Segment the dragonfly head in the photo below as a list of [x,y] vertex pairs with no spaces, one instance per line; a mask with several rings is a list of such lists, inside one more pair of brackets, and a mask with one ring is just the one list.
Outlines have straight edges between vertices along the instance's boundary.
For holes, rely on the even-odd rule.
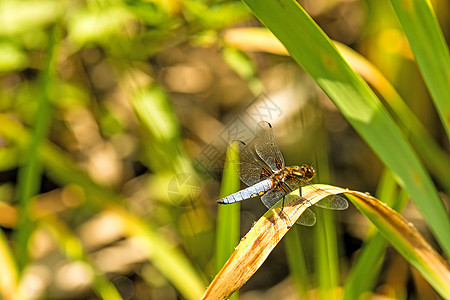
[[292,167],[292,173],[297,176],[302,177],[304,180],[309,181],[315,176],[315,170],[312,166],[304,164],[305,165]]

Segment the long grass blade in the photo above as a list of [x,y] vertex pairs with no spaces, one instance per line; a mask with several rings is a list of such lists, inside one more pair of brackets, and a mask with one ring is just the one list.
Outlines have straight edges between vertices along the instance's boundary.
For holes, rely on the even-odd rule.
[[450,57],[449,50],[430,1],[422,0],[390,0],[392,5],[403,28],[419,67],[426,83],[429,89],[444,128],[445,128],[448,138],[450,138],[450,121],[449,117],[450,111],[450,103],[449,99],[450,89]]
[[[238,244],[240,232],[240,204],[237,203],[233,205],[220,205],[218,208],[217,219],[216,238],[215,261],[215,272],[219,271],[221,267],[227,260],[233,251],[235,246]],[[227,152],[221,187],[220,197],[225,197],[239,190],[240,182],[236,172],[238,166],[238,148],[236,143],[232,143]],[[237,293],[229,299],[237,299]]]
[[335,225],[333,212],[324,210],[316,210],[316,214],[318,219],[314,230],[316,231],[314,236],[315,242],[315,261],[317,269],[317,275],[320,299],[337,299],[337,287],[339,284],[339,269],[337,253],[337,245],[336,230],[332,227]]
[[305,255],[302,247],[297,226],[293,226],[289,232],[285,235],[284,241],[286,249],[287,259],[291,275],[294,281],[298,294],[298,298],[303,299],[309,288],[310,284],[310,272],[308,271],[307,266],[305,259]]
[[375,198],[363,193],[351,193],[349,198],[353,203],[364,215],[370,219],[380,232],[408,262],[418,270],[421,274],[435,289],[442,297],[446,298],[450,297],[450,270],[447,264],[441,256],[430,246],[413,225],[404,219],[396,212]]
[[309,200],[303,203],[299,197],[288,197],[285,201],[285,206],[281,212],[282,199],[264,215],[258,221],[241,241],[236,249],[204,293],[202,299],[226,299],[243,285],[256,271],[262,264],[270,253],[308,206],[313,205],[327,195],[322,192],[317,192],[316,187],[331,194],[345,193],[360,211],[365,214],[388,240],[410,264],[416,268],[422,275],[444,298],[450,296],[450,271],[445,261],[425,240],[413,225],[405,220],[396,212],[375,198],[360,192],[320,184],[302,188],[302,196]]
[[[337,233],[335,220],[333,211],[324,209],[316,209],[317,219],[317,223],[314,229],[314,243],[316,252],[314,256],[314,261],[316,265],[316,270],[315,274],[317,281],[319,297],[322,299],[338,299],[337,294],[340,277],[337,240]],[[316,153],[317,157],[318,171],[317,180],[323,182],[330,182],[330,171],[327,153],[325,149],[327,149],[325,139],[323,134],[318,134],[317,138]]]
[[42,168],[42,164],[39,158],[38,151],[48,133],[52,119],[51,114],[50,93],[51,81],[54,76],[54,71],[56,59],[56,50],[58,42],[58,36],[59,30],[56,24],[51,30],[50,40],[48,45],[47,56],[44,67],[40,74],[39,87],[40,92],[37,98],[38,106],[33,122],[32,134],[29,143],[26,147],[23,155],[24,159],[23,165],[19,169],[17,184],[17,191],[20,209],[19,218],[20,225],[17,228],[15,237],[16,241],[19,269],[22,269],[26,264],[28,260],[28,247],[27,247],[29,236],[32,230],[32,224],[29,217],[29,209],[31,197],[38,193],[40,187]]
[[148,254],[148,260],[152,262],[155,266],[177,289],[186,299],[199,299],[204,288],[203,282],[202,282],[190,263],[186,258],[181,251],[174,247],[167,241],[163,235],[157,233],[147,224],[145,224],[135,216],[118,206],[111,206],[110,211],[116,215],[123,223],[128,235],[133,237],[140,238],[141,243],[140,247]]
[[[224,264],[233,251],[239,240],[239,220],[240,206],[238,202],[234,205],[220,205],[218,208],[217,220],[216,239],[215,266],[215,271],[218,272],[223,264]],[[225,164],[223,175],[220,197],[224,197],[238,191],[240,182],[235,171],[238,167],[237,163],[238,159],[238,149],[236,144],[232,143],[228,149]]]
[[[342,55],[352,68],[360,75],[386,100],[388,110],[393,113],[400,127],[408,138],[423,161],[438,182],[445,188],[447,192],[450,192],[450,178],[446,175],[450,167],[450,158],[447,152],[440,147],[428,132],[426,128],[411,110],[392,85],[380,71],[371,63],[360,54],[348,47],[338,42],[332,41]],[[227,43],[239,49],[250,51],[261,51],[281,55],[289,55],[286,49],[274,35],[265,28],[251,28],[236,28],[228,29],[225,33],[225,39]]]
[[[374,230],[370,230],[367,235],[365,242],[353,266],[352,267],[345,283],[343,299],[347,300],[354,299],[359,299],[364,292],[373,290],[375,286],[381,269],[387,242],[385,238],[378,232]],[[397,190],[397,185],[391,171],[385,170],[380,181],[377,193],[378,198],[381,199],[395,210],[400,212],[409,199],[407,194],[403,192],[398,195]]]
[[[125,223],[129,224],[130,235],[139,236],[143,240],[143,245],[149,254],[148,258],[173,284],[183,295],[186,299],[198,299],[203,289],[203,285],[202,281],[182,252],[171,246],[169,242],[162,236],[151,230],[152,226],[148,220],[145,224],[141,220],[129,213],[117,204],[123,198],[111,190],[95,183],[83,172],[77,168],[74,162],[67,157],[63,152],[50,142],[46,142],[38,151],[40,158],[47,168],[49,176],[57,183],[62,185],[71,184],[77,184],[85,190],[85,194],[89,196],[90,203],[100,209],[108,209],[112,210],[123,219]],[[0,115],[0,134],[5,137],[12,140],[22,146],[26,145],[31,135],[18,123],[4,115]],[[103,201],[106,199],[110,201]]]
[[284,45],[291,55],[315,80],[318,84],[332,100],[356,130],[386,165],[394,172],[400,183],[409,193],[426,220],[446,254],[450,257],[450,221],[440,198],[430,178],[411,147],[383,107],[373,92],[361,78],[348,65],[331,42],[305,12],[295,1],[287,0],[270,0],[263,3],[255,0],[243,0],[257,16],[275,35]]

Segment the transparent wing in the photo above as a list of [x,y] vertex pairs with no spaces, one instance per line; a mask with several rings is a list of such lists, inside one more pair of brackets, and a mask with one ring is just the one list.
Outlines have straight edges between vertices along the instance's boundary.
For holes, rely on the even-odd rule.
[[307,208],[306,209],[299,218],[296,222],[296,223],[301,225],[310,227],[315,225],[316,221],[316,216],[314,212],[311,209]]
[[[284,191],[276,190],[272,190],[267,193],[261,197],[261,200],[268,209],[269,209],[276,203],[286,194]],[[295,223],[305,226],[314,226],[316,222],[316,216],[314,212],[308,208],[307,208]],[[285,197],[294,197],[288,195]]]
[[[316,191],[316,192],[320,194],[329,195],[318,202],[315,205],[319,207],[328,209],[337,210],[343,210],[347,209],[349,205],[347,201],[344,196],[331,194],[319,188],[312,186]],[[292,191],[293,190],[300,186],[304,186],[309,184],[300,178],[296,177],[288,177],[285,181]]]
[[288,176],[285,181],[287,185],[288,185],[291,190],[292,191],[296,189],[296,188],[300,186],[304,186],[308,183],[306,181],[299,177]]
[[316,206],[328,209],[337,210],[343,210],[347,209],[349,205],[347,200],[342,196],[338,195],[331,195],[329,196],[324,198],[315,204]]
[[286,195],[286,192],[281,190],[276,190],[274,189],[267,192],[267,193],[262,196],[261,195],[261,200],[265,206],[269,209],[274,205],[285,195]]
[[272,126],[266,121],[262,121],[257,124],[256,138],[254,143],[256,152],[267,165],[274,171],[279,170],[285,166],[284,159],[280,151],[275,142]]
[[311,187],[314,188],[316,193],[322,194],[324,195],[328,195],[318,202],[315,205],[319,207],[334,210],[343,210],[347,209],[349,205],[347,200],[346,200],[344,196],[331,194],[321,189],[314,186]]
[[238,141],[239,145],[239,177],[245,184],[249,186],[253,185],[270,176],[272,173],[266,165],[255,156],[248,145],[241,141]]

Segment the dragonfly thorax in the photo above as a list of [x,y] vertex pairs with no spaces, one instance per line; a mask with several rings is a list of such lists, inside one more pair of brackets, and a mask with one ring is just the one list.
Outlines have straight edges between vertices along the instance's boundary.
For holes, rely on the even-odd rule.
[[[222,204],[228,204],[259,196],[261,196],[261,200],[268,209],[272,208],[279,200],[283,201],[282,207],[283,209],[285,197],[297,188],[300,201],[305,201],[301,193],[301,188],[307,185],[315,175],[315,169],[309,165],[305,164],[301,166],[285,166],[283,157],[275,142],[272,127],[267,121],[262,121],[258,123],[255,140],[251,147],[248,146],[243,142],[238,143],[239,151],[239,175],[241,179],[248,187],[232,194],[217,201]],[[348,203],[344,198],[334,195],[332,201],[318,202],[323,204],[322,207],[333,209],[344,209],[348,207]],[[316,218],[313,212],[306,208],[305,213],[300,218],[298,223],[308,226],[314,225]],[[322,190],[312,185],[311,189],[318,193]],[[329,192],[321,191],[325,196],[329,196]],[[254,156],[254,149],[258,157]]]
[[302,177],[304,180],[309,181],[315,176],[315,170],[312,166],[304,164],[305,165],[299,166],[301,167],[297,166],[290,167],[292,174],[299,177]]

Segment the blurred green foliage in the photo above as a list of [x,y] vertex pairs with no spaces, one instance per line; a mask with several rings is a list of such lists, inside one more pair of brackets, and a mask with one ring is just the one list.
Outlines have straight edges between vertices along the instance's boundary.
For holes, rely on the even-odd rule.
[[[283,113],[274,130],[283,151],[291,161],[312,160],[313,155],[300,157],[299,152],[316,147],[320,165],[343,185],[374,191],[390,185],[395,191],[380,199],[400,199],[392,204],[400,209],[408,197],[391,174],[379,182],[381,163],[344,120],[336,109],[313,85],[290,58],[264,53],[245,52],[228,41],[226,33],[232,28],[261,26],[245,3],[238,1],[176,0],[24,1],[4,0],[0,4],[0,254],[0,295],[5,299],[101,298],[106,299],[198,299],[216,272],[217,265],[232,249],[231,241],[245,233],[261,212],[256,199],[242,205],[241,234],[234,219],[231,238],[226,236],[227,218],[237,218],[236,208],[230,208],[216,224],[216,201],[219,196],[219,184],[208,176],[222,168],[226,144],[222,135],[230,122],[248,113],[252,98],[266,90],[274,93],[290,90],[293,95],[287,102],[272,98]],[[384,241],[378,236],[359,229],[365,223],[352,212],[346,213],[345,227],[330,215],[319,212],[321,223],[313,229],[297,228],[287,236],[286,251],[281,247],[246,286],[247,290],[261,290],[270,298],[282,298],[289,287],[308,297],[331,295],[327,291],[344,285],[347,298],[371,292],[395,296],[407,292],[414,296],[435,295],[422,278],[399,271],[389,262],[381,269],[380,261],[385,256],[399,259],[397,254],[386,252]],[[434,72],[423,71],[423,58],[417,57],[420,69],[413,59],[413,52],[395,15],[401,7],[393,0],[395,11],[386,3],[358,1],[305,1],[304,6],[310,15],[329,36],[348,45],[374,63],[397,90],[430,135],[435,150],[448,159],[448,122],[437,122],[447,99],[441,99],[449,84],[432,85]],[[443,35],[449,37],[449,2],[435,0],[434,5]],[[214,170],[204,169],[197,158],[208,149],[215,150]],[[236,178],[229,171],[223,182],[223,190],[236,190]],[[363,288],[354,286],[364,273],[373,271],[375,276],[368,276]],[[405,279],[401,287],[385,280],[395,274]],[[433,175],[444,172],[438,166],[428,167],[427,159],[419,156]],[[274,15],[274,21],[282,28],[287,15]],[[287,280],[286,254],[295,283]],[[447,66],[445,51],[433,62]],[[449,191],[448,179],[439,177],[440,188]],[[422,24],[439,27],[432,14]],[[351,263],[362,244],[361,262]],[[310,47],[293,35],[297,47]],[[208,148],[219,139],[222,147]],[[227,249],[214,249],[215,245],[227,245]],[[413,290],[408,282],[413,280],[417,283]],[[401,133],[408,137],[408,127]],[[397,151],[392,157],[403,157]],[[421,6],[428,2],[416,0]],[[250,39],[241,43],[251,45]],[[424,44],[431,49],[436,45]]]

